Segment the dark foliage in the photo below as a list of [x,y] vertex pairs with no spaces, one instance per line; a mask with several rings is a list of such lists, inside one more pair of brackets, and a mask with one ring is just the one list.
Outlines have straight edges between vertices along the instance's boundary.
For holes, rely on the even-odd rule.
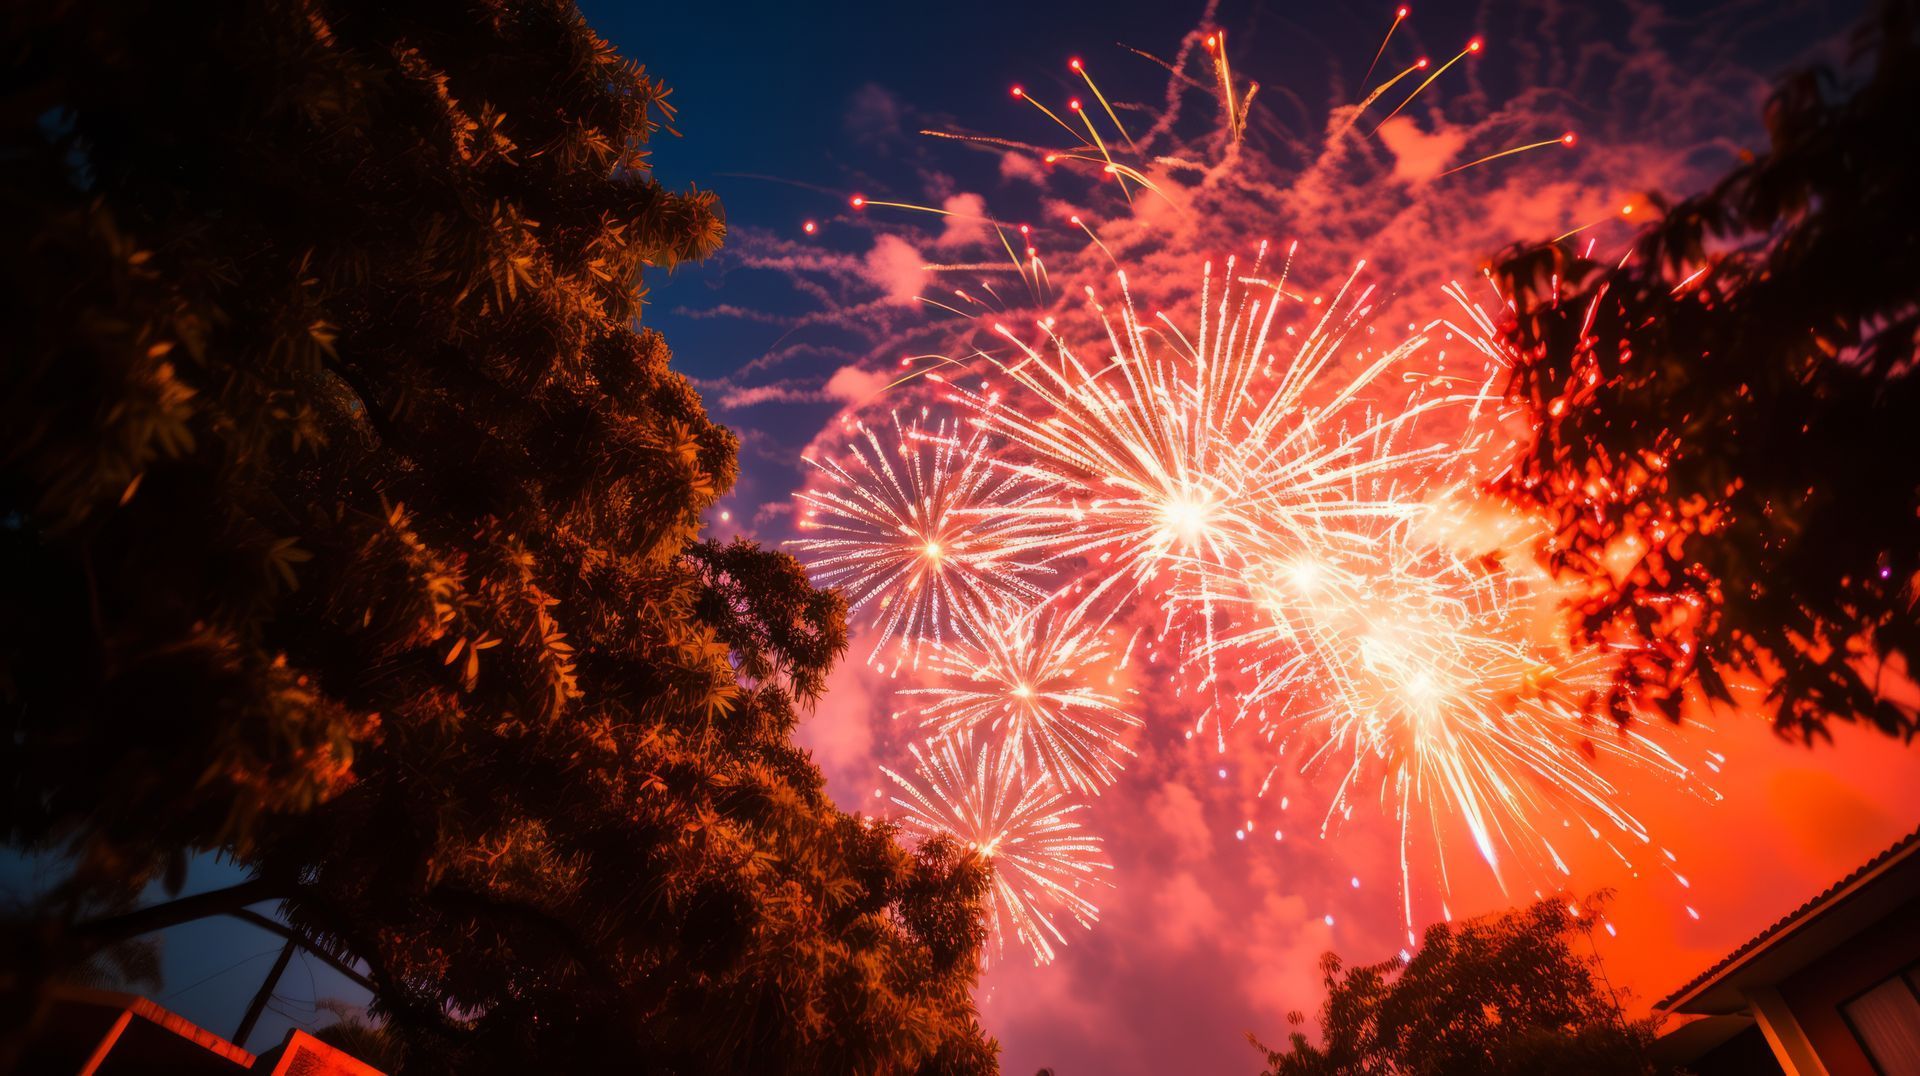
[[386,1026],[368,1019],[351,1005],[330,999],[322,999],[317,1002],[317,1009],[333,1013],[335,1021],[313,1033],[316,1038],[391,1076],[404,1076],[405,1058],[392,1034]]
[[189,855],[217,849],[254,873],[231,903],[275,897],[314,944],[366,961],[408,1071],[978,1072],[994,1063],[969,1001],[986,867],[939,841],[909,854],[883,829],[836,811],[790,732],[845,643],[843,608],[782,554],[697,543],[698,518],[734,479],[735,439],[709,420],[655,332],[636,330],[641,272],[712,252],[724,229],[710,195],[669,193],[652,178],[643,144],[670,115],[663,90],[593,34],[566,0],[268,0],[208,5],[26,1],[0,14],[4,312],[11,339],[0,379],[0,693],[7,840],[67,852],[73,873],[9,945],[15,992],[166,916],[84,924],[85,910],[120,906],[154,879],[177,885]]
[[1324,1046],[1314,1046],[1303,1033],[1293,1032],[1287,1049],[1275,1051],[1253,1040],[1267,1058],[1266,1076],[1528,1076],[1545,1073],[1639,1076],[1665,1072],[1648,1058],[1655,1031],[1651,1022],[1625,1020],[1618,1000],[1600,977],[1596,959],[1575,950],[1586,947],[1593,909],[1589,907],[1577,918],[1565,901],[1542,901],[1528,908],[1458,924],[1439,923],[1429,928],[1412,959],[1348,968],[1331,952],[1322,959],[1328,995],[1319,1015]]
[[1765,113],[1772,146],[1705,193],[1666,208],[1622,267],[1585,261],[1552,244],[1512,251],[1497,272],[1519,302],[1512,338],[1522,353],[1511,388],[1539,431],[1499,489],[1522,503],[1545,509],[1558,524],[1543,553],[1555,569],[1586,584],[1576,615],[1586,636],[1632,644],[1610,702],[1620,720],[1647,702],[1677,720],[1690,686],[1724,703],[1734,676],[1765,682],[1780,731],[1812,739],[1833,718],[1862,721],[1908,739],[1919,727],[1912,693],[1898,690],[1920,650],[1915,584],[1920,575],[1920,379],[1914,367],[1920,316],[1920,52],[1912,0],[1891,0],[1856,37],[1858,77],[1846,85],[1829,71],[1805,70],[1782,83]]

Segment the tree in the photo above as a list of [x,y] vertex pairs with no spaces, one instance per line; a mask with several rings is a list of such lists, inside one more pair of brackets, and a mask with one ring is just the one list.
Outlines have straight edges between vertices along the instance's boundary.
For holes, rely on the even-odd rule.
[[399,1076],[405,1063],[405,1057],[396,1046],[393,1036],[384,1025],[367,1019],[356,1007],[335,999],[320,999],[315,1004],[318,1009],[332,1013],[335,1021],[313,1033],[317,1039],[391,1076]]
[[[0,111],[7,358],[0,375],[0,697],[7,839],[16,847],[63,850],[71,871],[9,944],[9,1020],[29,1014],[34,987],[96,950],[181,919],[276,899],[305,943],[368,964],[378,1013],[416,1073],[575,1070],[965,1072],[994,1065],[970,1001],[987,867],[946,841],[905,851],[888,829],[837,811],[791,732],[845,644],[844,607],[780,553],[698,542],[700,516],[734,480],[735,438],[709,420],[657,333],[639,329],[642,267],[669,267],[715,250],[724,228],[711,195],[669,193],[650,174],[645,141],[672,114],[663,89],[589,30],[569,0],[271,0],[206,9],[136,0],[99,7],[32,0],[0,15],[9,73]],[[242,886],[103,918],[157,879],[177,886],[189,856],[215,850],[250,870]]]
[[1627,1021],[1615,994],[1604,984],[1596,958],[1575,951],[1576,941],[1590,929],[1596,907],[1549,901],[1460,924],[1439,923],[1428,928],[1416,954],[1349,969],[1331,952],[1322,959],[1327,995],[1319,1015],[1324,1045],[1316,1047],[1299,1031],[1291,1033],[1288,1049],[1276,1051],[1252,1040],[1267,1057],[1266,1076],[1493,1076],[1563,1072],[1612,1076],[1662,1072],[1647,1056],[1654,1034],[1653,1021]]
[[1555,525],[1543,552],[1553,568],[1583,587],[1573,612],[1585,638],[1620,643],[1628,653],[1611,692],[1612,713],[1622,721],[1647,702],[1677,721],[1688,690],[1730,703],[1729,677],[1763,681],[1778,729],[1811,740],[1834,718],[1861,721],[1910,740],[1920,725],[1909,684],[1920,641],[1915,601],[1920,565],[1920,394],[1914,353],[1920,337],[1920,184],[1920,55],[1913,0],[1887,0],[1855,39],[1865,75],[1850,84],[1826,70],[1804,70],[1780,84],[1765,113],[1772,146],[1702,194],[1667,207],[1621,265],[1585,260],[1552,243],[1507,253],[1497,274],[1518,305],[1511,339],[1520,351],[1510,390],[1536,432],[1497,490],[1548,515]]

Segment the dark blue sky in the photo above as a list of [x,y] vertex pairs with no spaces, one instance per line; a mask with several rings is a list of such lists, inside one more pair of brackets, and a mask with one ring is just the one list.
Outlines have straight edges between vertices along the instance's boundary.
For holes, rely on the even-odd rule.
[[[794,235],[805,217],[830,218],[845,211],[846,190],[887,190],[891,162],[866,153],[846,120],[850,101],[866,86],[884,87],[923,113],[989,117],[1011,83],[1064,75],[1065,50],[1123,39],[1154,45],[1174,40],[1191,25],[1201,5],[1180,3],[1135,4],[919,4],[654,3],[649,0],[591,0],[582,7],[593,26],[672,89],[681,137],[661,136],[654,145],[655,175],[672,188],[694,185],[719,193],[733,230],[766,229]],[[644,319],[667,334],[681,368],[695,377],[722,376],[763,351],[780,330],[750,323],[683,319],[674,309],[712,305],[722,276],[712,269],[693,268],[651,279],[653,305]],[[778,305],[782,298],[774,281],[748,281],[749,302]],[[728,279],[728,301],[740,303],[741,280]]]

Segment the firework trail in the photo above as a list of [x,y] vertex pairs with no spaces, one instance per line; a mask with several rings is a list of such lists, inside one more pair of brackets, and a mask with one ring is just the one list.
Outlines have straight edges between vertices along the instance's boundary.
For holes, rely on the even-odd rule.
[[1045,488],[1025,476],[991,466],[983,434],[963,434],[952,421],[924,431],[917,423],[903,426],[897,413],[884,431],[861,424],[851,461],[807,459],[827,480],[796,495],[805,507],[801,527],[809,536],[791,542],[808,561],[818,582],[843,589],[853,613],[867,615],[878,634],[869,662],[877,662],[890,643],[898,643],[897,663],[915,658],[922,643],[977,639],[976,627],[990,618],[989,610],[1045,598],[1039,582],[1051,573],[1038,546],[1019,540],[1030,525],[1017,513],[1021,506],[1045,494]]
[[1061,787],[1096,795],[1114,782],[1125,758],[1133,755],[1125,737],[1143,723],[1125,707],[1117,689],[1102,690],[1095,682],[1111,685],[1130,653],[1116,655],[1112,645],[1118,629],[1088,620],[1085,602],[1068,608],[1051,603],[1026,611],[1001,610],[975,643],[945,644],[929,653],[927,668],[936,684],[898,692],[921,701],[917,715],[932,738],[974,734],[1003,739],[1011,755],[1011,777],[1037,776]]
[[1036,963],[1050,963],[1067,938],[1062,928],[1069,920],[1090,929],[1099,912],[1086,893],[1106,883],[1104,875],[1112,867],[1103,860],[1100,839],[1086,832],[1072,815],[1084,807],[1050,780],[1022,780],[1010,743],[978,747],[968,733],[909,748],[915,759],[917,780],[882,767],[897,789],[890,801],[902,811],[895,819],[908,833],[923,838],[950,832],[987,860],[994,870],[989,916],[990,946],[982,960],[1004,954],[1006,935],[1029,947]]

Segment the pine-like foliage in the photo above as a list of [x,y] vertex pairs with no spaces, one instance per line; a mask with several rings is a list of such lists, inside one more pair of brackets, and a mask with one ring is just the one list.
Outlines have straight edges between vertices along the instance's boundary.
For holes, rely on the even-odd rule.
[[735,439],[708,419],[656,333],[636,330],[642,266],[668,267],[716,249],[724,227],[710,195],[668,193],[651,176],[644,143],[671,115],[663,89],[591,32],[567,0],[265,0],[209,4],[27,0],[0,13],[8,83],[0,104],[6,358],[0,369],[0,681],[7,837],[15,846],[70,849],[72,869],[14,967],[49,975],[89,937],[71,921],[178,873],[192,852],[229,853],[312,939],[367,962],[410,1071],[964,1072],[993,1066],[969,1000],[986,868],[943,842],[906,852],[888,831],[837,811],[790,733],[844,644],[843,607],[782,554],[698,543],[698,517],[734,480]]
[[1886,0],[1856,38],[1856,73],[1804,70],[1781,83],[1765,113],[1772,146],[1707,191],[1665,209],[1624,263],[1578,259],[1557,243],[1511,251],[1498,271],[1518,303],[1512,337],[1521,353],[1511,390],[1537,431],[1498,488],[1556,522],[1545,556],[1579,588],[1575,612],[1581,632],[1627,653],[1610,702],[1619,720],[1650,703],[1677,720],[1690,691],[1732,703],[1731,679],[1762,684],[1781,733],[1812,739],[1833,719],[1861,721],[1909,740],[1920,728],[1911,680],[1920,652],[1920,212],[1920,4]]

